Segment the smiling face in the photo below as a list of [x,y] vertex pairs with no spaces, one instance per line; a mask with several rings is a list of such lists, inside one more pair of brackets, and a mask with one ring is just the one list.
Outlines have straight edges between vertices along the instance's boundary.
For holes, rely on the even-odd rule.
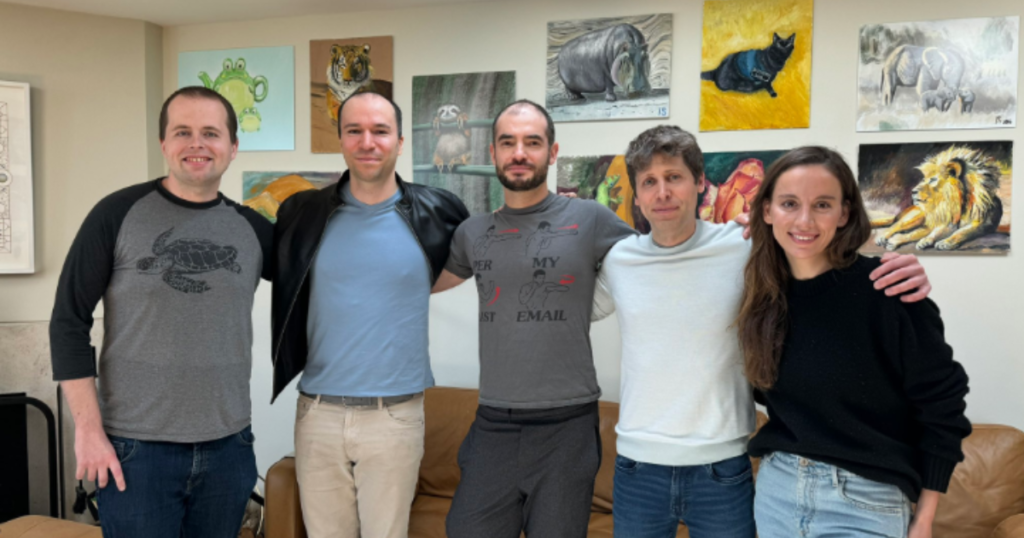
[[805,165],[791,168],[778,177],[771,198],[763,208],[764,221],[771,226],[774,238],[784,251],[794,276],[800,279],[812,278],[830,269],[831,265],[826,251],[836,234],[837,229],[846,225],[849,217],[849,205],[844,201],[840,181],[822,165]]
[[508,109],[500,116],[495,124],[494,142],[490,149],[492,159],[496,166],[498,178],[505,188],[512,191],[523,192],[538,189],[546,189],[547,168],[555,163],[558,149],[557,143],[550,145],[546,135],[547,124],[543,115],[532,107],[526,105]]
[[168,180],[184,188],[195,190],[218,189],[221,177],[237,154],[238,144],[232,141],[228,126],[227,113],[223,104],[213,99],[178,96],[167,107],[167,126],[161,148],[169,169]]
[[703,192],[705,187],[704,177],[695,178],[681,156],[667,156],[661,153],[655,153],[652,157],[651,164],[645,169],[636,173],[636,202],[645,218],[649,221],[656,240],[658,236],[687,237],[692,234],[696,224],[696,211],[699,194]]
[[387,100],[379,96],[367,93],[351,99],[343,106],[340,120],[341,127],[341,150],[353,180],[372,183],[388,180],[394,177],[396,161],[402,150],[404,138],[399,136],[395,110]]

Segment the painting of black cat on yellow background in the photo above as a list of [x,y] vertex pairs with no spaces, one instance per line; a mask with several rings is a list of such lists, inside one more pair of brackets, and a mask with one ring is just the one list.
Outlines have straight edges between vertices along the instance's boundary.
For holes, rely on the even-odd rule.
[[724,0],[708,0],[704,4],[700,131],[711,131],[798,128],[809,128],[810,108],[811,52],[813,20],[813,0],[754,0],[739,2]]

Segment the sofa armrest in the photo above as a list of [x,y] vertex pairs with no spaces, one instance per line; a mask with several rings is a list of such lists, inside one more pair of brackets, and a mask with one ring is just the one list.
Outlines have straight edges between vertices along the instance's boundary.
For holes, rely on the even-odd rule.
[[1017,514],[1006,519],[993,531],[991,538],[1024,538],[1024,514]]
[[286,456],[273,465],[268,471],[266,479],[265,528],[265,538],[307,538],[302,516],[295,470],[295,458]]

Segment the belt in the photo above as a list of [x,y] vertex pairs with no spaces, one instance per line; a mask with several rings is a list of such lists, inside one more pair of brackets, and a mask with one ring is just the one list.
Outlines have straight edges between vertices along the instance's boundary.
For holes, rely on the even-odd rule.
[[335,404],[350,407],[377,407],[394,405],[409,401],[423,393],[421,392],[402,395],[383,397],[363,397],[307,394],[307,393],[300,391],[302,395],[324,403]]

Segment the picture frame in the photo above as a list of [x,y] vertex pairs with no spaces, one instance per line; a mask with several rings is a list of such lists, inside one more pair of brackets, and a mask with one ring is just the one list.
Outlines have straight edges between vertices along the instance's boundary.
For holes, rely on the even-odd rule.
[[0,80],[0,274],[31,274],[35,272],[35,249],[32,156],[31,137],[30,84],[22,82]]

